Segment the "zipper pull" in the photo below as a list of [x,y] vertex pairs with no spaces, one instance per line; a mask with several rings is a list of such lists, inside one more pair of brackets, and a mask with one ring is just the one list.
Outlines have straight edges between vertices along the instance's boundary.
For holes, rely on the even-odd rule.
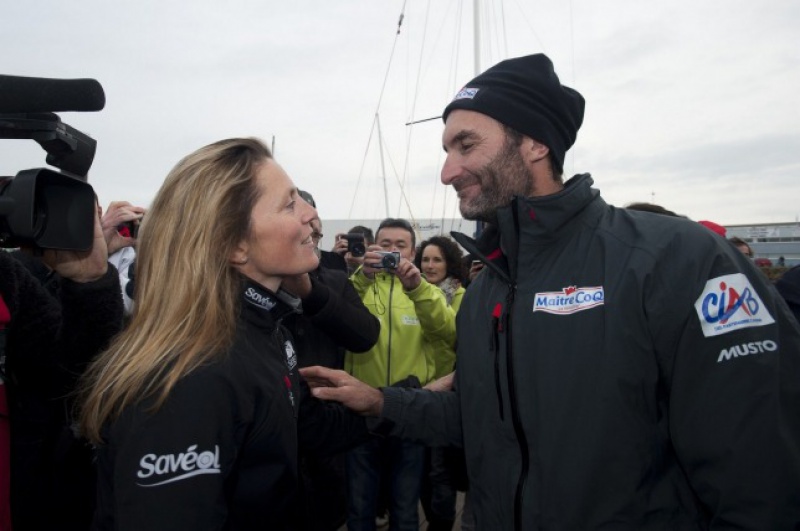
[[494,308],[492,315],[493,328],[499,333],[503,333],[503,322],[501,318],[502,314],[502,303],[497,303]]
[[500,347],[499,334],[502,333],[502,303],[497,303],[494,308],[492,315],[491,349],[494,354],[494,370],[495,388],[497,396],[500,420],[504,422],[504,409],[500,373]]

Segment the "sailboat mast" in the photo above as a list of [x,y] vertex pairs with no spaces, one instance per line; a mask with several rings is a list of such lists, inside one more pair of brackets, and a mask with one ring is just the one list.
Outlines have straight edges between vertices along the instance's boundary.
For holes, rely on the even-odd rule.
[[380,157],[381,161],[381,167],[385,199],[386,217],[387,218],[391,217],[389,211],[389,205],[388,192],[385,168],[384,153],[384,146],[381,129],[380,123],[379,114],[376,113],[376,120],[378,136]]
[[[481,72],[480,49],[480,13],[479,15],[480,4],[479,0],[473,0],[473,29],[474,33],[473,37],[474,51],[474,64],[475,74],[476,78]],[[475,237],[478,238],[482,233],[484,229],[484,222],[479,219],[476,223]]]
[[479,11],[480,5],[479,0],[473,0],[473,29],[474,33],[473,37],[474,53],[474,69],[475,77],[481,73],[480,56],[480,16]]

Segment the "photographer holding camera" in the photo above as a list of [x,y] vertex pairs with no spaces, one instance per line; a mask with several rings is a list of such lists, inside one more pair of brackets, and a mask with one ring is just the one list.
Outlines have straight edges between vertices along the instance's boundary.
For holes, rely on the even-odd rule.
[[374,244],[375,240],[372,230],[363,226],[358,225],[353,227],[346,233],[340,233],[336,235],[336,241],[331,251],[342,257],[346,263],[348,273],[352,274],[362,265],[367,246]]
[[146,211],[145,207],[136,206],[126,201],[112,201],[101,217],[102,230],[108,246],[109,261],[118,271],[125,316],[130,316],[133,308],[133,270],[135,266],[136,251],[135,247],[137,240],[139,226]]
[[102,86],[94,79],[52,79],[0,75],[0,139],[33,139],[48,153],[46,163],[62,171],[38,168],[20,170],[15,177],[0,177],[0,247],[23,249],[13,254],[0,251],[0,403],[7,401],[1,417],[5,429],[1,430],[0,526],[3,531],[10,529],[9,512],[15,531],[63,529],[88,530],[94,504],[94,473],[89,445],[75,436],[71,411],[75,384],[86,366],[122,327],[122,302],[116,270],[108,265],[108,250],[96,206],[96,196],[86,177],[93,161],[97,141],[61,121],[56,111],[100,111],[106,101]]
[[46,286],[31,273],[24,264],[7,253],[0,251],[0,299],[10,315],[8,327],[3,331],[5,342],[2,360],[3,393],[7,393],[8,417],[10,424],[10,501],[15,529],[88,529],[94,500],[94,475],[89,447],[74,437],[71,427],[71,400],[67,398],[74,389],[76,379],[88,363],[122,327],[122,308],[116,270],[108,265],[105,241],[96,218],[93,245],[88,253],[49,249],[43,252],[42,261],[54,271]]
[[[382,323],[378,343],[366,353],[346,354],[345,370],[360,380],[377,387],[391,386],[420,387],[434,379],[435,369],[434,344],[441,341],[455,342],[455,313],[448,305],[441,290],[425,280],[413,262],[415,255],[415,233],[410,223],[403,219],[388,218],[382,221],[376,233],[377,245],[369,245],[363,258],[363,265],[350,278],[365,305]],[[389,517],[393,527],[407,529],[418,527],[418,501],[424,462],[425,446],[390,437],[383,439],[373,439],[352,450],[347,457],[349,500],[348,530],[374,529],[379,485],[383,483],[389,486],[390,496]]]

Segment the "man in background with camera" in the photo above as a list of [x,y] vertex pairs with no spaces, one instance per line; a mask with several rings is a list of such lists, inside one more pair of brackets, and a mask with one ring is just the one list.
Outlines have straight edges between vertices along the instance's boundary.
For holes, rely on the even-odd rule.
[[101,216],[101,225],[108,248],[108,261],[118,270],[125,317],[130,317],[133,311],[134,279],[136,252],[136,246],[139,226],[146,211],[145,207],[136,206],[126,201],[112,201],[104,213],[98,205],[98,210]]
[[[407,220],[389,218],[382,221],[376,233],[376,244],[368,247],[363,258],[363,265],[350,278],[365,305],[382,323],[378,343],[367,352],[356,354],[347,352],[344,369],[357,378],[376,387],[419,387],[434,379],[434,353],[431,344],[438,339],[450,343],[455,342],[455,314],[448,305],[441,290],[426,281],[414,263],[416,241],[413,228]],[[389,518],[393,529],[418,529],[418,500],[424,460],[424,445],[391,438],[371,440],[348,453],[347,465],[349,498],[348,530],[355,531],[375,529],[376,508],[380,482],[388,484],[390,493]]]
[[360,225],[352,227],[347,233],[340,233],[336,235],[336,241],[331,251],[342,257],[345,263],[348,274],[352,274],[362,265],[366,247],[375,243],[374,235],[371,229]]

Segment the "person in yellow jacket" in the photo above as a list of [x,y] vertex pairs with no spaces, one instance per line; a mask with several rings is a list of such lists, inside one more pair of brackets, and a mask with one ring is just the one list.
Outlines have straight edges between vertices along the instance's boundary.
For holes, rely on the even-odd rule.
[[[382,323],[378,342],[368,352],[346,354],[345,369],[356,378],[376,387],[386,387],[395,385],[417,387],[433,380],[436,372],[436,345],[443,342],[453,344],[455,340],[455,313],[448,304],[441,289],[425,280],[414,263],[416,238],[413,228],[407,220],[388,218],[381,223],[376,233],[376,245],[370,246],[364,258],[364,265],[352,275],[351,280],[365,305]],[[348,453],[347,466],[349,498],[348,527],[350,531],[374,530],[378,496],[381,482],[389,487],[389,517],[391,529],[419,529],[417,506],[424,462],[425,446],[391,438],[371,440]]]
[[[415,260],[415,264],[421,271],[424,277],[429,283],[437,286],[443,293],[448,304],[457,315],[465,290],[464,286],[466,274],[462,260],[462,253],[457,243],[447,236],[438,235],[421,242]],[[455,341],[442,341],[436,348],[434,358],[436,366],[435,378],[440,378],[449,374],[454,370],[455,362]]]
[[[421,502],[427,523],[427,531],[452,531],[455,522],[457,486],[464,490],[466,485],[458,484],[451,470],[451,466],[463,460],[463,455],[453,454],[461,450],[439,447],[428,447],[426,454],[426,463],[421,492]],[[466,275],[461,249],[455,241],[445,235],[436,235],[422,242],[417,250],[415,264],[429,283],[437,286],[443,293],[447,302],[457,315],[465,290],[464,286]],[[427,387],[439,385],[446,380],[438,380],[449,375],[451,382],[456,361],[455,342],[438,341],[435,347],[436,382]]]

